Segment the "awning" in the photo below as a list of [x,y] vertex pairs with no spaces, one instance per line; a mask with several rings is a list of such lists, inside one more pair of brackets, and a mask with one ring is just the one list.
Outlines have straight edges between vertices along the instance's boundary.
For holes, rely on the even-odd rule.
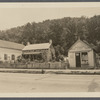
[[81,52],[88,52],[92,50],[93,49],[88,50],[90,49],[86,50],[71,50],[68,52],[74,52],[72,53]]
[[24,52],[21,54],[41,54],[41,52]]

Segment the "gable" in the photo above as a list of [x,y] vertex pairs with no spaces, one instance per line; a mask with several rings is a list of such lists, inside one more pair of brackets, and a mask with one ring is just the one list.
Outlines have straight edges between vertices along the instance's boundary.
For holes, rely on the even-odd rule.
[[81,51],[92,50],[92,48],[90,47],[82,41],[80,40],[79,40],[73,45],[72,46],[69,50],[70,51]]

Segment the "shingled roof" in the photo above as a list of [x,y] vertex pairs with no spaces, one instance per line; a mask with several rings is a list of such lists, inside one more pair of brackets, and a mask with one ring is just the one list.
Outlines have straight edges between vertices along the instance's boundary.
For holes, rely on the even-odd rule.
[[25,47],[23,46],[25,45],[17,43],[8,41],[2,40],[0,40],[0,48],[15,49],[17,50],[21,50]]
[[49,49],[49,48],[51,44],[49,43],[43,43],[39,44],[32,44],[25,46],[23,50],[36,50],[45,49]]

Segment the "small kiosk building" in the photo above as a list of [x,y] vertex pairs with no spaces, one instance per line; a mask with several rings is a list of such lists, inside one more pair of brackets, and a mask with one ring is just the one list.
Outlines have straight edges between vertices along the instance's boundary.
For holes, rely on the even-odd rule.
[[93,44],[91,45],[85,41],[83,41],[79,39],[71,46],[71,47],[68,52],[68,55],[70,68],[92,68],[96,67],[96,51],[94,47],[95,47]]

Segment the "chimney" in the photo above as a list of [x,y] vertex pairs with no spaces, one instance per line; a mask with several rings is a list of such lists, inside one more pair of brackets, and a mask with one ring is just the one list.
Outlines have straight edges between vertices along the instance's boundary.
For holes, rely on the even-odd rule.
[[30,45],[30,42],[27,42],[27,45]]
[[52,44],[52,40],[50,38],[49,43]]

